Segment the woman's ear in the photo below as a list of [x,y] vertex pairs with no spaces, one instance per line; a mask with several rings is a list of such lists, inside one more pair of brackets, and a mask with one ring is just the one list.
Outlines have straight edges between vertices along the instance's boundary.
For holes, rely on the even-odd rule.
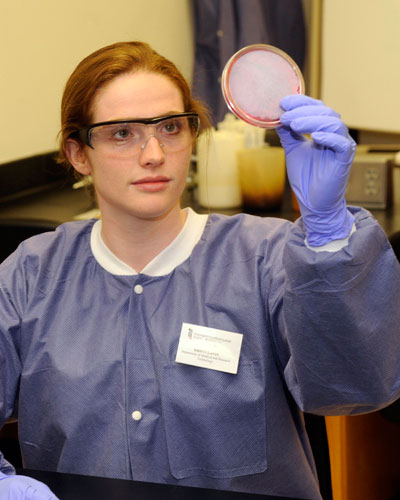
[[66,147],[65,152],[69,161],[76,171],[83,175],[91,175],[91,168],[86,154],[82,145],[79,144],[76,140],[72,139],[68,139],[66,143]]

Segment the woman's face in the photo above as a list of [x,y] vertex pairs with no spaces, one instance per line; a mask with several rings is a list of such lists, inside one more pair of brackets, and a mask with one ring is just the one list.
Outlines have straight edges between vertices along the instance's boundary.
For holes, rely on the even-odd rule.
[[[179,214],[180,204],[179,199],[184,189],[192,150],[191,144],[183,150],[176,152],[164,151],[156,137],[149,137],[142,148],[135,154],[122,157],[85,146],[80,156],[82,161],[73,163],[75,168],[84,175],[90,174],[93,178],[98,201],[103,217],[110,217],[117,221],[125,217],[135,217],[141,219],[150,219],[159,218],[174,210]],[[177,113],[184,112],[183,100],[179,89],[166,76],[142,71],[135,73],[129,73],[118,76],[99,90],[94,99],[92,107],[92,123],[116,120],[146,118],[150,118]]]

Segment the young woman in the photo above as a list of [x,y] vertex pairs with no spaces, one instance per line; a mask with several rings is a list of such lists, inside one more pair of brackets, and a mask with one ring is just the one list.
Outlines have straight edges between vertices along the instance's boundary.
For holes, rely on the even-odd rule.
[[[24,465],[29,468],[314,499],[321,499],[313,460],[302,416],[304,410],[322,415],[362,413],[379,408],[400,396],[400,268],[382,229],[365,209],[346,207],[344,195],[355,147],[338,115],[319,101],[303,96],[289,96],[280,103],[285,111],[278,132],[286,152],[288,176],[299,201],[302,217],[295,222],[250,216],[201,215],[179,205],[196,136],[209,125],[204,108],[192,98],[187,84],[174,65],[141,42],[115,44],[95,52],[80,63],[68,81],[63,98],[60,156],[80,174],[92,176],[102,219],[63,224],[55,231],[26,240],[0,267],[0,424],[17,410]],[[50,498],[46,486],[14,474],[13,467],[0,455],[0,496],[16,490],[35,500]]]

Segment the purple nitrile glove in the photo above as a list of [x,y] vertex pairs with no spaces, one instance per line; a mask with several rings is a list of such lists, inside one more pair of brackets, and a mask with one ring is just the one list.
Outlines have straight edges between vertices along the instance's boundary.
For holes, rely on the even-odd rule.
[[[282,99],[281,106],[285,110],[280,119],[282,125],[277,130],[282,145],[285,151],[287,172],[290,184],[297,198],[307,234],[307,241],[310,246],[321,246],[334,240],[346,238],[352,229],[354,218],[346,208],[345,195],[347,183],[356,148],[356,144],[349,135],[348,130],[336,112],[329,108],[322,102],[304,95],[290,95]],[[308,134],[312,137],[307,139],[304,134]]]
[[42,483],[32,478],[21,475],[6,475],[0,471],[0,500],[59,500],[44,483]]

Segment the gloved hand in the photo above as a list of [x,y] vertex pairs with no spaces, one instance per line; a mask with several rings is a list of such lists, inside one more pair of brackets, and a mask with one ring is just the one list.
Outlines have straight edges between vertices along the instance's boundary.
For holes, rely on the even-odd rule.
[[[348,237],[355,219],[347,209],[344,196],[349,175],[356,148],[356,144],[348,134],[348,130],[336,112],[324,105],[321,101],[302,95],[290,95],[282,99],[281,106],[285,111],[280,118],[281,124],[277,131],[286,155],[286,164],[289,181],[298,201],[306,230],[308,245],[313,246],[320,246],[335,240]],[[311,134],[310,140],[302,134]]]
[[32,478],[21,475],[6,475],[0,471],[0,500],[59,500],[46,485]]

